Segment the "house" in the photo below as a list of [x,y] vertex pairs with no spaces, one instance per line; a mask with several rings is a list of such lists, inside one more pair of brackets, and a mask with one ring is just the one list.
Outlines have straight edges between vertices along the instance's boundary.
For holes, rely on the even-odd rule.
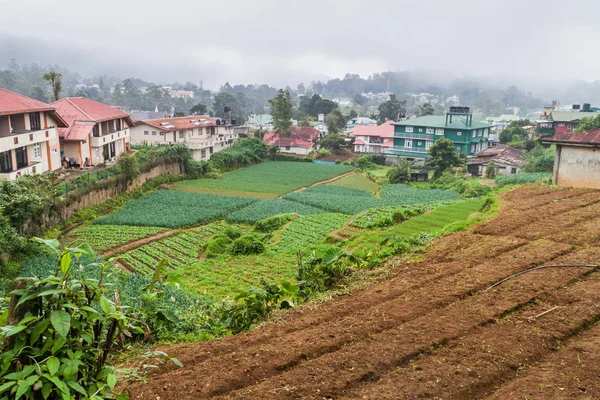
[[154,145],[166,145],[182,143],[188,146],[192,151],[194,160],[209,160],[212,154],[229,147],[237,140],[238,136],[231,124],[226,124],[224,120],[211,118],[207,116],[183,116],[185,117],[163,118],[137,121],[131,131],[131,140],[133,144]]
[[258,129],[263,130],[271,131],[273,128],[273,121],[271,115],[267,114],[252,114],[246,122],[245,126],[246,125],[249,129],[254,130]]
[[489,147],[488,140],[492,125],[484,122],[473,121],[473,116],[468,107],[450,107],[450,111],[444,116],[429,115],[406,120],[394,123],[394,146],[388,150],[389,154],[403,157],[415,162],[422,163],[431,156],[427,153],[436,139],[446,138],[452,141],[456,152],[465,156],[473,156],[477,153]]
[[520,166],[522,161],[522,150],[517,148],[503,145],[498,145],[498,146],[485,149],[476,154],[476,157],[468,160],[467,165],[467,172],[474,176],[484,176],[488,164],[493,161],[496,167],[496,175],[509,175],[521,172]]
[[540,136],[545,137],[557,134],[568,133],[574,132],[582,119],[588,117],[594,117],[599,115],[596,108],[591,107],[589,103],[585,103],[582,108],[577,104],[573,105],[571,110],[565,111],[561,111],[555,110],[553,106],[544,106],[541,119],[537,124],[537,131]]
[[67,122],[58,115],[54,106],[21,95],[4,89],[0,89],[0,179],[14,180],[23,175],[48,172],[57,170],[61,168],[60,147],[58,129],[63,129],[68,126]]
[[315,148],[321,137],[321,132],[312,127],[302,126],[298,127],[290,127],[291,134],[290,137],[284,137],[280,138],[275,132],[268,133],[264,136],[263,140],[266,144],[271,145],[279,146],[281,152],[286,153],[306,155]]
[[371,153],[378,154],[388,152],[385,150],[392,148],[394,144],[394,121],[386,121],[385,123],[379,126],[375,125],[356,125],[352,134],[355,138],[354,145],[354,152],[359,153]]
[[553,136],[544,140],[544,144],[556,144],[556,151],[553,174],[553,184],[561,186],[572,187],[600,188],[600,129],[574,133],[567,132],[557,133]]
[[127,150],[130,142],[130,127],[133,126],[133,121],[128,113],[84,97],[69,97],[50,103],[56,108],[58,115],[67,122],[68,127],[58,129],[60,139],[61,157],[68,159],[77,166],[89,166],[101,164],[118,156]]

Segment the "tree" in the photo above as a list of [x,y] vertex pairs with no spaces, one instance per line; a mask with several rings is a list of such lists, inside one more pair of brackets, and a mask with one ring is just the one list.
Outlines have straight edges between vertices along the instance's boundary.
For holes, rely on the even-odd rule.
[[487,179],[494,179],[496,175],[496,166],[494,161],[490,161],[486,166],[485,175]]
[[379,104],[378,111],[379,115],[378,120],[379,124],[381,124],[388,120],[398,120],[402,115],[406,113],[406,100],[398,101],[395,94],[391,94],[389,98],[386,102]]
[[31,97],[37,100],[44,102],[48,102],[47,93],[41,86],[37,85],[32,88]]
[[337,133],[329,133],[324,136],[320,143],[320,147],[330,150],[334,152],[338,151],[345,143],[345,138]]
[[457,152],[455,151],[453,142],[446,138],[443,138],[436,140],[429,150],[431,157],[427,159],[426,164],[435,168],[434,178],[437,179],[443,174],[443,172],[452,167],[462,165],[463,161]]
[[271,110],[271,115],[275,132],[279,138],[284,137],[289,137],[291,133],[290,127],[292,123],[291,121],[292,115],[292,104],[291,104],[289,92],[280,89],[276,97],[270,100],[269,103]]
[[43,79],[47,81],[50,85],[53,91],[54,101],[58,101],[60,97],[60,93],[62,90],[62,74],[57,72],[52,69],[47,73],[42,76]]
[[524,130],[521,126],[511,124],[500,133],[499,138],[500,143],[509,143],[515,141],[520,141],[527,140],[528,136],[528,132]]
[[582,118],[575,131],[580,132],[589,130],[600,129],[600,114],[593,117],[586,117]]
[[350,121],[358,117],[358,113],[355,110],[351,110],[346,117],[346,121]]
[[308,127],[312,126],[311,123],[311,121],[309,117],[306,117],[302,119],[299,124],[302,127]]
[[196,104],[189,110],[190,114],[197,115],[205,115],[207,112],[207,107],[203,104],[199,103],[197,104]]
[[327,126],[329,132],[336,133],[342,131],[345,126],[345,119],[340,110],[336,108],[329,113],[325,117],[325,122]]
[[388,170],[387,176],[391,184],[400,183],[404,183],[409,182],[411,178],[412,167],[412,162],[404,158],[399,158],[389,171]]
[[419,114],[420,116],[433,115],[435,111],[433,106],[429,103],[425,103],[419,107]]
[[524,172],[551,172],[553,171],[556,148],[553,146],[545,148],[538,143],[532,150],[524,153],[522,168]]

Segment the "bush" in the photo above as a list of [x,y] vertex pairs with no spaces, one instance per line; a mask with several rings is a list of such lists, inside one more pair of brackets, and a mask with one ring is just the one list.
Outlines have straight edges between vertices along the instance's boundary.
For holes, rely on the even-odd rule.
[[290,221],[294,218],[294,214],[281,214],[266,218],[257,222],[254,228],[254,231],[264,233],[269,233],[273,232],[277,230]]
[[229,249],[229,253],[233,255],[243,255],[260,254],[264,252],[266,248],[262,241],[261,237],[256,234],[251,233],[243,236],[235,240],[231,245]]
[[232,240],[234,240],[242,236],[242,232],[238,229],[234,227],[229,226],[223,231],[223,235],[224,234],[230,238]]
[[405,183],[411,180],[412,163],[408,160],[403,158],[399,158],[391,169],[386,173],[390,183]]
[[204,249],[206,258],[214,258],[227,252],[229,246],[232,242],[232,238],[223,233],[215,235],[211,240],[209,240],[204,247]]
[[490,161],[486,167],[485,173],[485,177],[488,179],[494,179],[496,175],[496,166],[495,162],[491,161]]
[[337,159],[336,161],[335,159],[335,164],[339,164],[338,165],[342,163],[341,160]]

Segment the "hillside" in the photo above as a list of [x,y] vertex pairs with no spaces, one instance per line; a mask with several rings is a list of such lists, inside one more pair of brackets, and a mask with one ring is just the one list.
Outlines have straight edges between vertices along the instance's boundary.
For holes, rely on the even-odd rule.
[[446,399],[483,398],[495,399],[518,398],[534,399],[593,398],[600,396],[600,364],[596,347],[600,332],[600,276],[597,268],[566,268],[546,269],[522,275],[490,290],[486,290],[491,284],[519,271],[546,264],[598,263],[600,258],[600,191],[525,186],[502,195],[502,211],[497,217],[467,232],[455,233],[434,241],[422,258],[415,263],[393,258],[395,275],[372,286],[332,300],[288,313],[281,322],[217,341],[172,346],[165,350],[182,362],[185,367],[165,366],[146,384],[138,383],[129,388],[133,399],[171,399],[230,398],[351,399],[442,398]]

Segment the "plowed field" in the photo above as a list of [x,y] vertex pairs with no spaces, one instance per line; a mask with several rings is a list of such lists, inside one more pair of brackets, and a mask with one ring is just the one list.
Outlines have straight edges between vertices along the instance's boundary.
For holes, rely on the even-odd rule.
[[503,208],[499,216],[468,232],[456,233],[435,241],[420,262],[412,263],[396,260],[396,274],[390,279],[331,301],[288,313],[280,323],[268,325],[224,340],[171,347],[167,351],[180,359],[185,368],[166,365],[146,384],[136,384],[130,388],[133,399],[352,399],[599,399],[600,392],[600,268],[572,268],[546,269],[522,275],[490,290],[485,290],[493,283],[516,272],[539,265],[577,263],[596,264],[600,263],[600,191],[567,189],[561,190],[529,185],[502,195]]

